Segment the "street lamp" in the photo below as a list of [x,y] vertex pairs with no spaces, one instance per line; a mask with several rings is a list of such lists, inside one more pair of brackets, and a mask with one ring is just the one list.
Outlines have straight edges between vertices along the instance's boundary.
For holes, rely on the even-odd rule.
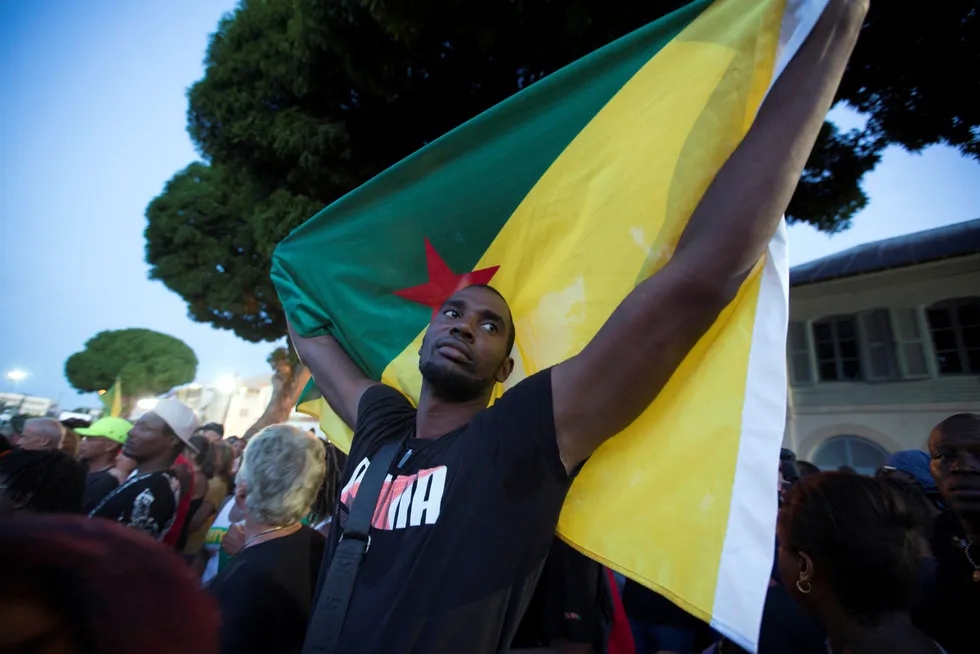
[[236,390],[237,386],[237,381],[235,377],[231,375],[224,375],[217,380],[215,387],[220,393],[229,394]]

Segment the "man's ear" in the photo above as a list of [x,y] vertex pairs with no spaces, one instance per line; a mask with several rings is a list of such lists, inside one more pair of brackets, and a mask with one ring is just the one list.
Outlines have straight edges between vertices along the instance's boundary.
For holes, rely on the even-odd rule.
[[513,358],[508,356],[503,362],[496,372],[495,379],[498,383],[504,383],[509,378],[513,371],[514,367],[514,362]]
[[234,500],[239,509],[243,512],[245,512],[246,508],[245,502],[247,494],[246,486],[244,482],[240,481],[236,484],[234,496]]
[[814,575],[814,565],[812,559],[804,552],[799,552],[800,566],[800,578],[804,580],[812,580]]

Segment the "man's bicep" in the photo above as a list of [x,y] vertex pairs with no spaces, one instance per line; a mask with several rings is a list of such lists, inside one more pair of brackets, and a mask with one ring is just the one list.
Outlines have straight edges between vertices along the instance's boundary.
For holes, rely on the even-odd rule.
[[685,276],[669,265],[635,289],[617,308],[606,323],[582,352],[551,369],[556,433],[563,462],[568,470],[572,470],[591,455],[603,442],[629,426],[656,397],[684,358],[715,320],[726,304],[712,293],[703,293],[686,282]]

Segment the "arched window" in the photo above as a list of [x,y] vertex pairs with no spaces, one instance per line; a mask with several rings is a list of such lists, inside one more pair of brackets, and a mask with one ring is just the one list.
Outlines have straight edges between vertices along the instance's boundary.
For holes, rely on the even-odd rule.
[[858,473],[866,475],[873,475],[878,468],[884,464],[887,452],[873,441],[852,435],[844,435],[829,439],[821,444],[816,451],[812,462],[822,470],[837,470],[841,467],[848,466],[855,469]]

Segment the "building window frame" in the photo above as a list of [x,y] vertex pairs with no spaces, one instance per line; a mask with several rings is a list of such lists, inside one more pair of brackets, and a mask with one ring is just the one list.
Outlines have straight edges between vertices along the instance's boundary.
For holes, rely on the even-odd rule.
[[[859,382],[866,381],[867,377],[864,368],[866,364],[862,359],[861,351],[862,347],[859,316],[855,314],[836,314],[812,321],[810,330],[816,363],[815,378],[821,383],[850,382]],[[820,345],[829,345],[832,349],[832,358],[821,357]],[[821,340],[817,334],[817,330],[825,327],[829,330],[830,341]],[[835,376],[831,378],[824,378],[824,366],[833,363]],[[845,356],[843,352],[845,344],[853,340],[854,352],[853,356]],[[857,365],[857,374],[849,377],[846,375],[848,364]],[[842,336],[842,325],[848,323],[851,337]]]
[[[980,347],[980,341],[967,340],[967,330],[980,330],[980,324],[963,324],[962,311],[964,307],[974,305],[980,312],[980,296],[965,296],[945,299],[931,304],[924,308],[925,319],[932,348],[932,356],[937,376],[950,377],[980,375],[980,362],[971,362],[970,356],[980,356],[976,354]],[[958,370],[944,371],[940,356],[951,356],[955,353]],[[952,348],[946,347],[940,349],[936,336],[941,332],[947,333],[945,338],[952,338]],[[932,312],[945,311],[946,325],[937,325]]]

